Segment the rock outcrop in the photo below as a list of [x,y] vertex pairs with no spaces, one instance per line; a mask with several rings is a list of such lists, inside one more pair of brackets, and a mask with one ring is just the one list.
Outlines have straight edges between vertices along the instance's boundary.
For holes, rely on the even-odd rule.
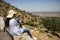
[[19,36],[14,37],[14,40],[33,40],[28,36],[29,35],[25,33]]
[[5,24],[3,18],[4,17],[0,17],[0,30],[4,30]]
[[[33,40],[28,36],[29,35],[25,33],[20,36],[18,36],[14,37],[14,40]],[[3,32],[0,31],[0,40],[11,40],[11,37],[7,34],[9,33]]]

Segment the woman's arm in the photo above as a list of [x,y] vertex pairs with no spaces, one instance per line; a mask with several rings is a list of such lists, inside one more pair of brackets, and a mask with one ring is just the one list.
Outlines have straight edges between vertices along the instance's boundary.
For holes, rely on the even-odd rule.
[[22,28],[22,24],[20,22],[18,18],[17,20],[18,24],[19,22],[20,28]]

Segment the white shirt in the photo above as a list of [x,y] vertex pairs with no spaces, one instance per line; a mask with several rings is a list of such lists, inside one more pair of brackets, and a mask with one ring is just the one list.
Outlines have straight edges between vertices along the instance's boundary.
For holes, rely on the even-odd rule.
[[19,28],[19,24],[16,20],[16,18],[15,20],[14,18],[10,20],[9,23],[9,27],[10,35],[11,33],[14,37],[15,35],[13,34],[20,35],[22,32],[23,34],[24,29],[23,28]]

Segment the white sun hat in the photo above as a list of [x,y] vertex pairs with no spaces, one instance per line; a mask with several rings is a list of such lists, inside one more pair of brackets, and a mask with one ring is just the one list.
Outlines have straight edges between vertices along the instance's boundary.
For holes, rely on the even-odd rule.
[[8,13],[7,18],[12,18],[14,16],[12,15],[18,13],[13,10],[9,10]]

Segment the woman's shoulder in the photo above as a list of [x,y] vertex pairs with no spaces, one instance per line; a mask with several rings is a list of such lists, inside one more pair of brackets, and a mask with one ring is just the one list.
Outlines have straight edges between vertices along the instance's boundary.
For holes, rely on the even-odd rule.
[[13,19],[14,18],[10,19],[10,22],[16,21]]
[[17,19],[16,17],[16,21],[19,21],[18,17]]

